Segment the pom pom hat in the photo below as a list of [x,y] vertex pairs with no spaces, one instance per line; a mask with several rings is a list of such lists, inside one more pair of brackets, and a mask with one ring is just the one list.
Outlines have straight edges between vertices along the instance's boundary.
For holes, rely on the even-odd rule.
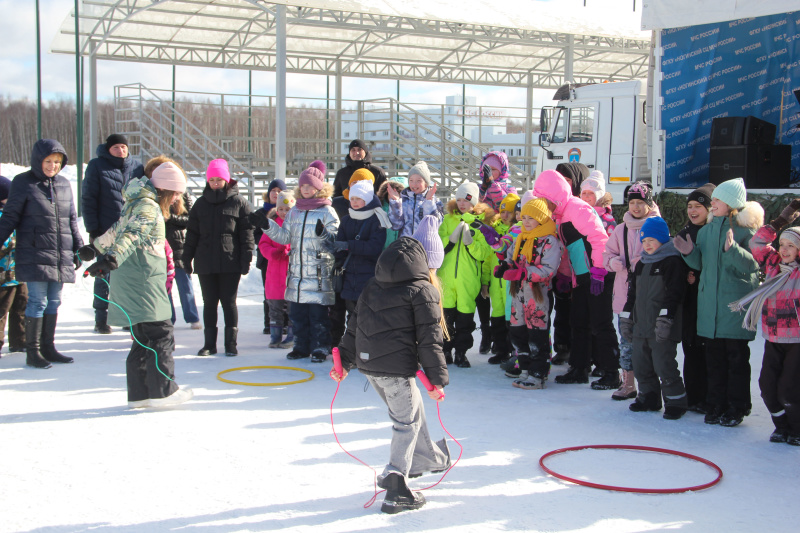
[[369,181],[363,180],[355,183],[349,188],[349,199],[358,198],[362,199],[365,203],[369,204],[374,197],[374,191],[372,183]]
[[296,205],[296,199],[292,191],[283,191],[278,194],[276,206],[279,207],[283,205],[287,206],[291,208]]
[[310,166],[310,167],[303,171],[300,176],[298,182],[299,186],[310,185],[318,191],[322,189],[325,183],[324,179],[324,175],[318,168]]
[[599,201],[605,194],[605,190],[604,181],[600,173],[600,177],[589,174],[591,175],[583,181],[580,186],[581,191],[588,190],[592,191],[596,197],[596,201]]

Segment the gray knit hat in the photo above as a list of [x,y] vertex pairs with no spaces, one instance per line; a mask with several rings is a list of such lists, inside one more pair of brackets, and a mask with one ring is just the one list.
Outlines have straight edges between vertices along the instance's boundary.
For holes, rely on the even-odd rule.
[[422,219],[412,237],[421,243],[426,252],[429,269],[437,269],[441,267],[444,259],[444,250],[441,238],[438,233],[439,225],[438,219],[432,215],[425,215]]
[[786,240],[792,243],[796,248],[800,249],[800,227],[793,226],[786,229],[780,234],[780,240]]
[[430,172],[427,163],[424,161],[420,161],[410,168],[407,175],[409,179],[414,174],[421,176],[420,177],[424,180],[428,187],[430,187],[432,183],[431,181]]

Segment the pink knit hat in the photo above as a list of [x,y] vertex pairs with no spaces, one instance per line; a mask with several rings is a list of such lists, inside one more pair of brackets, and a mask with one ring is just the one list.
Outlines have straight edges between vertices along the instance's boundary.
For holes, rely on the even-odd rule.
[[165,162],[153,170],[150,181],[155,188],[184,193],[186,189],[186,178],[182,170],[175,164],[171,162]]
[[299,186],[307,184],[312,186],[317,190],[321,190],[325,184],[324,175],[318,168],[310,166],[310,167],[303,171],[301,174],[298,182]]
[[487,156],[485,160],[484,159],[484,164],[489,166],[495,169],[502,171],[502,163],[497,156],[492,154],[492,155]]
[[227,161],[223,159],[215,159],[209,163],[206,174],[207,179],[214,178],[214,177],[223,179],[226,183],[230,183],[231,178]]

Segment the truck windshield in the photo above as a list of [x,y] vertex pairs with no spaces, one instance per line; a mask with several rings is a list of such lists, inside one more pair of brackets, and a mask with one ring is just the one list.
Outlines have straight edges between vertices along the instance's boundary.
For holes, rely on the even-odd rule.
[[566,139],[566,123],[569,110],[560,106],[556,111],[555,123],[551,143],[563,143]]

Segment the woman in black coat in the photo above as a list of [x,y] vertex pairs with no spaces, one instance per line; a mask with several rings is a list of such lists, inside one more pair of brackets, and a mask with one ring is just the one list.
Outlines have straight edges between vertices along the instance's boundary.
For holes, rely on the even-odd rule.
[[237,183],[231,178],[226,160],[217,159],[210,162],[207,171],[207,184],[201,197],[197,199],[190,212],[183,255],[183,268],[188,273],[196,272],[199,278],[204,304],[203,322],[205,342],[198,355],[204,356],[216,354],[217,326],[217,307],[221,302],[225,323],[225,353],[228,357],[237,355],[238,313],[236,302],[240,278],[249,272],[254,247],[253,228],[247,217],[253,211],[246,199],[239,194]]
[[77,224],[77,218],[70,182],[58,173],[67,163],[66,151],[56,140],[42,139],[35,143],[31,157],[31,169],[16,176],[12,182],[7,202],[0,223],[0,242],[4,242],[13,232],[17,230],[16,255],[16,279],[27,283],[29,294],[26,312],[26,364],[39,368],[51,368],[51,362],[72,363],[74,359],[60,354],[53,345],[63,283],[75,283],[75,267],[81,265],[76,253],[83,243]]

